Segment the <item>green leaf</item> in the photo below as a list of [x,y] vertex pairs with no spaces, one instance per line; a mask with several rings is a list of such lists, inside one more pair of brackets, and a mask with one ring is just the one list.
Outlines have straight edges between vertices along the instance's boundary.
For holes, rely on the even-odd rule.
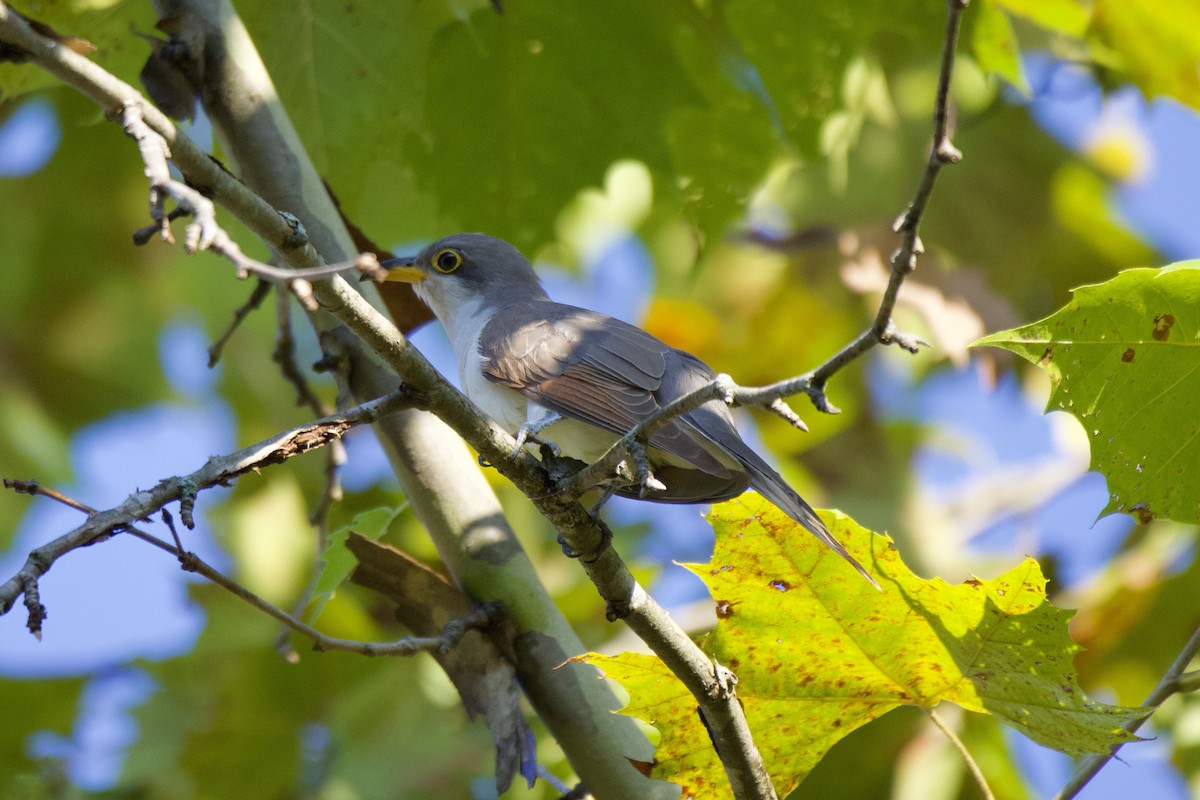
[[1167,95],[1200,109],[1200,71],[1195,67],[1200,60],[1200,6],[1191,0],[1098,0],[1095,9],[1095,33],[1117,57],[1118,66],[1127,73],[1148,96]]
[[1087,27],[1090,15],[1089,6],[1076,0],[993,0],[996,4],[1011,13],[1025,18],[1044,28],[1058,32],[1077,36],[1083,34]]
[[429,61],[426,108],[427,144],[409,152],[421,183],[439,197],[447,214],[466,230],[487,229],[518,242],[530,242],[546,236],[557,213],[581,188],[601,185],[608,165],[623,158],[638,158],[659,175],[670,171],[671,157],[663,134],[670,112],[681,105],[700,105],[702,96],[677,56],[670,35],[676,25],[667,9],[655,5],[616,0],[610,2],[577,4],[566,14],[556,3],[522,3],[501,16],[488,8],[473,15],[469,21],[449,26],[436,38]]
[[346,541],[350,533],[354,532],[374,541],[381,538],[397,515],[405,508],[406,504],[396,508],[380,507],[359,513],[350,523],[329,535],[327,546],[321,557],[322,569],[315,582],[308,617],[309,622],[315,621],[341,584],[347,579],[357,564],[357,560],[346,547]]
[[[698,643],[714,660],[738,674],[737,693],[766,764],[781,795],[791,791],[834,744],[855,729],[903,704],[933,710],[942,700],[997,717],[1038,742],[1075,756],[1136,739],[1119,727],[1147,710],[1106,705],[1089,700],[1079,686],[1071,661],[1080,648],[1071,641],[1066,628],[1071,614],[1046,603],[1045,578],[1032,558],[993,580],[972,579],[958,585],[916,576],[903,564],[889,537],[873,534],[836,511],[821,515],[830,529],[885,587],[878,593],[856,575],[850,566],[759,496],[751,494],[716,506],[709,517],[718,535],[713,559],[708,565],[688,565],[709,587],[716,602],[718,626]],[[655,657],[627,653],[614,657],[586,656],[624,686],[632,698],[625,712],[656,725],[662,736],[653,777],[674,781],[696,796],[711,797],[726,781],[691,697]]]
[[[13,4],[17,11],[38,22],[50,26],[60,37],[76,37],[84,39],[97,49],[87,57],[107,70],[136,85],[136,75],[150,53],[150,45],[137,36],[136,31],[152,33],[157,19],[150,4],[125,0],[65,0],[57,2],[20,2]],[[59,80],[41,68],[31,64],[0,63],[0,100],[48,86],[59,85]]]
[[1197,398],[1200,394],[1200,327],[1195,309],[1200,301],[1200,261],[1178,263],[1162,270],[1146,268],[1127,270],[1106,283],[1078,288],[1069,304],[1048,318],[1022,327],[989,335],[975,344],[1003,347],[1038,365],[1050,376],[1053,388],[1046,408],[1071,412],[1087,430],[1091,444],[1091,467],[1105,475],[1111,498],[1102,513],[1128,512],[1144,523],[1161,516],[1192,523],[1200,522],[1200,419]]
[[974,25],[972,32],[972,44],[975,56],[981,68],[999,75],[1025,95],[1029,95],[1029,88],[1021,65],[1019,46],[1010,20],[996,5],[1004,0],[984,0],[973,9]]

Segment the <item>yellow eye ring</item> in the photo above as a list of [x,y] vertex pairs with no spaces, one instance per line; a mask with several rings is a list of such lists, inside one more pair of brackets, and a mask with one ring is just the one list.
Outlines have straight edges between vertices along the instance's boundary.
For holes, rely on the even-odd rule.
[[438,252],[432,259],[432,264],[437,271],[446,274],[452,273],[460,267],[463,262],[463,258],[460,253],[452,249],[446,249]]

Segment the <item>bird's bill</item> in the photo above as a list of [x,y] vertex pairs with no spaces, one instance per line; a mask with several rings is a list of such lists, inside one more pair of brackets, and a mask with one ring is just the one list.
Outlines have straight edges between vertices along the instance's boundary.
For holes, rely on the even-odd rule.
[[413,265],[413,259],[408,257],[388,259],[379,263],[388,271],[385,281],[401,282],[413,284],[424,281],[427,277],[424,271]]

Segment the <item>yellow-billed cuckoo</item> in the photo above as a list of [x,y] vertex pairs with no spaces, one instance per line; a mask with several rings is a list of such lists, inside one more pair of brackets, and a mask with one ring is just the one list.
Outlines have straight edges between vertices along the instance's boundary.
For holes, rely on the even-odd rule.
[[[523,442],[530,434],[555,445],[564,455],[590,463],[601,457],[615,441],[660,407],[714,379],[715,373],[694,355],[670,347],[639,328],[605,315],[550,300],[528,260],[509,243],[480,233],[451,235],[431,244],[415,256],[387,260],[388,279],[412,283],[416,294],[427,303],[445,327],[456,357],[462,389],[473,402]],[[671,503],[713,502],[733,498],[751,486],[853,565],[872,584],[877,583],[831,534],[807,503],[739,437],[726,403],[714,399],[665,425],[650,437],[647,456],[657,484],[643,499]],[[642,487],[622,487],[616,493],[637,497],[644,495]]]

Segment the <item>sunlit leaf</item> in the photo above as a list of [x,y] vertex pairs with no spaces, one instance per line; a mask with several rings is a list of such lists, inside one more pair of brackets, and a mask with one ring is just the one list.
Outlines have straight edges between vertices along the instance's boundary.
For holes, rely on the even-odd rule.
[[1119,59],[1119,65],[1149,97],[1164,93],[1196,108],[1200,106],[1200,71],[1195,67],[1200,60],[1200,4],[1187,0],[1097,0],[1095,8],[1094,28]]
[[1200,328],[1195,311],[1200,299],[1200,262],[1184,262],[1165,269],[1131,269],[1104,283],[1077,289],[1071,303],[1048,318],[1020,328],[994,333],[976,343],[1008,348],[1046,371],[1054,385],[1046,408],[1073,413],[1086,430],[1091,446],[1091,467],[1107,477],[1110,499],[1103,513],[1128,512],[1144,522],[1161,516],[1192,523],[1200,521],[1200,350]]
[[1024,94],[1028,94],[1029,88],[1021,66],[1019,46],[1010,20],[998,7],[999,0],[983,0],[973,10],[974,22],[972,44],[976,60],[983,69],[998,74]]
[[[860,726],[903,704],[932,709],[945,700],[971,711],[992,714],[1036,741],[1072,755],[1108,751],[1112,746],[1135,738],[1118,727],[1146,710],[1099,704],[1087,698],[1078,684],[1071,660],[1079,650],[1066,631],[1071,614],[1046,603],[1045,580],[1032,558],[993,580],[972,579],[959,585],[917,577],[904,565],[889,538],[872,533],[836,511],[823,515],[831,531],[879,579],[884,591],[874,591],[842,560],[759,496],[746,495],[715,507],[710,517],[718,536],[712,562],[688,567],[706,582],[716,603],[718,626],[698,643],[714,660],[738,674],[737,693],[776,787],[783,793],[794,788],[832,745]],[[683,784],[686,796],[709,797],[726,782],[692,698],[655,657],[628,653],[613,657],[588,656],[588,660],[622,683],[632,698],[624,712],[653,723],[662,734],[653,776]]]
[[995,0],[996,4],[1011,13],[1028,19],[1045,28],[1063,33],[1078,35],[1083,33],[1089,21],[1089,6],[1079,0]]

